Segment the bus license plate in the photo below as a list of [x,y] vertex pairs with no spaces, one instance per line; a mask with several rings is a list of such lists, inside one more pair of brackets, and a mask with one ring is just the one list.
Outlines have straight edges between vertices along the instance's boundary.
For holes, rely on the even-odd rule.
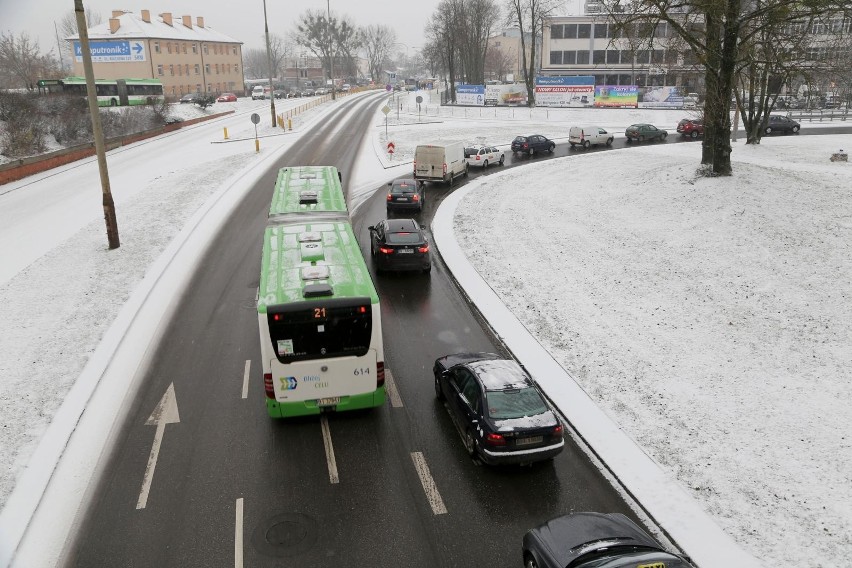
[[340,400],[340,397],[331,397],[327,398],[323,398],[317,399],[317,405],[321,407],[328,406],[333,406],[339,404]]
[[543,436],[531,436],[533,437],[519,438],[516,441],[516,445],[527,445],[539,443],[543,441]]

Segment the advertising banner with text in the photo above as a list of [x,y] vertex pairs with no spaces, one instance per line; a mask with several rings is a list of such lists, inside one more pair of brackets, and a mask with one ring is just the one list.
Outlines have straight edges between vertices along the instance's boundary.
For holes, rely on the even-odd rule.
[[594,106],[602,108],[611,107],[637,107],[639,90],[637,86],[596,86],[595,91]]
[[551,107],[589,107],[594,105],[595,93],[594,76],[546,77],[539,76],[535,80],[536,106]]
[[460,105],[481,106],[485,104],[485,85],[471,85],[461,84],[456,87],[456,103]]

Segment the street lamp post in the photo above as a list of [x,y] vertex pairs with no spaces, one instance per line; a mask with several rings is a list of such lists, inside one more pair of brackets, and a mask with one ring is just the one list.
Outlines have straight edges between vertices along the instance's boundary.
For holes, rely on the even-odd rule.
[[329,43],[329,60],[330,68],[331,90],[332,100],[336,100],[333,66],[334,51],[330,25],[330,0],[327,0],[327,32]]
[[267,19],[266,0],[263,0],[264,13],[265,35],[269,75],[270,95],[271,115],[273,128],[277,126],[274,98],[274,90],[272,78],[273,76],[269,37],[268,23]]

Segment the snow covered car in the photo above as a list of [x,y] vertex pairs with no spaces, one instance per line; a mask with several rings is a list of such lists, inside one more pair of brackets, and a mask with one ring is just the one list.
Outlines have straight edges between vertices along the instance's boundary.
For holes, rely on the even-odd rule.
[[470,456],[487,464],[527,464],[551,459],[561,452],[564,446],[563,427],[555,412],[547,403],[532,378],[518,362],[493,353],[457,353],[438,358],[433,367],[436,397],[445,402],[453,422],[461,435],[466,450]]

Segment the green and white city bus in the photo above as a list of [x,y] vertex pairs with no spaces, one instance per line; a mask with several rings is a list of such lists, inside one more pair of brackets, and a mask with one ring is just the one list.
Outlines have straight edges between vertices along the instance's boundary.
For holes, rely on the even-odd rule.
[[[158,79],[96,79],[95,84],[96,93],[99,106],[129,106],[151,104],[164,100],[163,83]],[[38,80],[39,92],[46,94],[57,94],[61,93],[79,95],[85,97],[87,93],[86,79],[82,77],[67,77],[63,79],[47,80]]]
[[350,223],[336,168],[303,167],[280,171],[264,239],[257,309],[267,410],[272,417],[287,417],[381,406],[385,401],[384,360],[379,299]]

